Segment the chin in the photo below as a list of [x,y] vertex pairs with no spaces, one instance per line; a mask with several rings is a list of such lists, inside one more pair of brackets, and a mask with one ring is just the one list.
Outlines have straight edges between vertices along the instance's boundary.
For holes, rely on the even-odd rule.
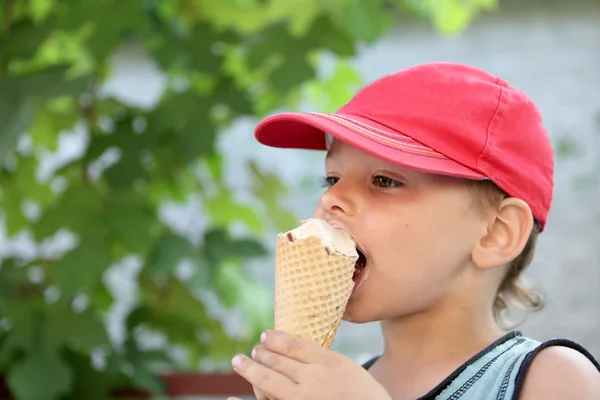
[[358,316],[346,314],[345,313],[342,319],[343,321],[355,324],[363,324],[373,322],[377,322],[380,321],[376,318],[370,318],[366,316]]
[[375,314],[373,308],[368,306],[366,303],[354,301],[351,299],[348,304],[345,311],[342,319],[347,322],[361,324],[379,321],[378,315]]

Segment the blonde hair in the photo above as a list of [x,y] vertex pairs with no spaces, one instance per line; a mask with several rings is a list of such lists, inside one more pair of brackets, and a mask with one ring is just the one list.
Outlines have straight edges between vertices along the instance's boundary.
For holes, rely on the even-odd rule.
[[[527,242],[523,250],[509,265],[506,273],[497,290],[496,297],[493,304],[493,314],[499,325],[506,329],[510,329],[522,324],[529,313],[538,311],[544,307],[545,303],[542,295],[522,274],[532,262],[538,235],[541,229],[541,223],[534,219],[534,224]],[[471,190],[476,207],[483,210],[489,207],[498,207],[501,202],[509,196],[493,182],[486,180],[484,181],[467,181],[468,188]],[[522,311],[525,315],[517,322],[510,322],[509,314],[512,308]]]

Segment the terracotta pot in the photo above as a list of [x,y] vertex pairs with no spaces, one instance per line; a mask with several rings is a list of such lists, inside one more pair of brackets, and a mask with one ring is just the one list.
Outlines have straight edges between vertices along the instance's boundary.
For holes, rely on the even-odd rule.
[[[253,392],[250,384],[238,375],[234,373],[223,373],[219,374],[203,373],[191,373],[178,373],[161,375],[160,378],[165,382],[167,389],[167,394],[171,396],[252,396]],[[150,398],[150,393],[144,390],[132,388],[130,389],[124,388],[114,392],[114,399],[125,398]],[[12,399],[11,395],[3,379],[0,378],[0,399]]]

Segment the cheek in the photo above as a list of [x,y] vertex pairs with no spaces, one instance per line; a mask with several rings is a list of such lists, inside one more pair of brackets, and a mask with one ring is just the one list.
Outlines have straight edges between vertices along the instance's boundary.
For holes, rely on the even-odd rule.
[[406,229],[406,250],[413,249],[422,259],[444,264],[450,266],[463,261],[468,257],[474,237],[474,225],[472,219],[463,212],[457,212],[454,207],[440,205],[427,215],[427,217],[417,221],[412,221]]
[[375,251],[374,258],[376,263],[389,268],[393,265],[396,273],[406,273],[419,271],[423,272],[434,268],[442,260],[449,256],[448,251],[454,247],[448,243],[453,236],[441,221],[423,219],[407,216],[404,218],[400,217],[392,219],[381,219],[377,229],[373,228],[369,238]]
[[314,210],[311,217],[314,218],[322,218],[324,213],[321,207],[317,206]]
[[377,232],[373,231],[369,236],[371,256],[371,267],[370,286],[380,293],[372,293],[383,298],[404,298],[405,296],[422,295],[431,290],[436,290],[445,279],[448,256],[445,252],[445,248],[438,245],[442,237],[432,232],[431,227],[426,224],[411,223],[405,220],[390,221],[388,218],[387,225],[388,229],[382,229],[383,223]]
[[370,288],[381,289],[381,297],[396,298],[410,296],[419,297],[424,300],[438,297],[460,273],[469,257],[469,240],[456,227],[460,222],[458,217],[441,217],[436,220],[407,221],[408,219],[387,222],[388,229],[382,229],[383,223],[369,235],[370,249],[373,253],[372,273],[369,284]]

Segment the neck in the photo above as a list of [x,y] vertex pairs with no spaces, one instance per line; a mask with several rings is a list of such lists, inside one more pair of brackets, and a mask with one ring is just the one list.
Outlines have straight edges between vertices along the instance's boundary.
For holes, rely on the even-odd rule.
[[405,366],[413,371],[418,371],[420,366],[429,369],[433,365],[462,363],[507,333],[498,328],[490,308],[488,313],[483,310],[470,310],[454,305],[450,307],[442,307],[420,314],[415,314],[381,322],[384,338],[384,350],[382,358],[394,364],[398,368]]
[[492,313],[479,318],[468,317],[476,314],[462,307],[454,307],[451,311],[441,309],[423,314],[417,314],[381,322],[384,338],[384,350],[380,359],[369,372],[384,386],[393,399],[412,399],[420,397],[432,389],[473,356],[505,334],[495,323]]
[[493,308],[497,286],[496,281],[481,274],[497,273],[494,271],[482,271],[473,269],[477,275],[464,279],[445,296],[423,311],[409,314],[387,320],[381,322],[384,339],[384,352],[382,357],[390,361],[397,367],[406,366],[413,371],[420,366],[430,369],[432,365],[455,364],[460,361],[465,362],[472,356],[507,333],[498,326],[494,317]]

